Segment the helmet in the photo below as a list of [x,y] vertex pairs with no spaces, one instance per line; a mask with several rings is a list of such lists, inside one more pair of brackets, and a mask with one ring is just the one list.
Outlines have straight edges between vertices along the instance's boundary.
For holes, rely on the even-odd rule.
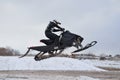
[[56,20],[53,20],[54,23],[57,24],[61,25],[61,23]]

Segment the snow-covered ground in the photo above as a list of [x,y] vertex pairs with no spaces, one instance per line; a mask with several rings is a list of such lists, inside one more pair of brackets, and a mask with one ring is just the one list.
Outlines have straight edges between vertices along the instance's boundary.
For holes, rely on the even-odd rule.
[[81,60],[87,64],[88,63],[89,64],[90,63],[92,65],[102,67],[117,68],[120,69],[120,61],[116,61],[106,60]]
[[[107,72],[106,71],[95,66],[106,67],[119,68],[120,70],[120,61],[110,61],[104,60],[106,61],[92,60],[80,60],[71,58],[59,57],[55,57],[47,59],[40,61],[36,61],[32,58],[34,57],[26,57],[22,58],[14,57],[0,57],[0,80],[25,80],[23,79],[30,80],[104,80],[104,78],[109,80],[109,77],[113,79],[110,80],[118,80],[120,79],[119,76],[115,76],[116,72],[115,74],[112,72],[114,75],[109,74],[110,75],[105,76],[106,73],[107,75],[109,72],[105,73]],[[63,70],[62,73],[61,75],[61,73],[57,71],[58,72],[49,72],[49,70]],[[75,77],[75,75],[74,70],[78,70],[79,72]],[[68,72],[66,75],[64,72],[68,71],[71,70],[72,72],[72,73]],[[97,71],[99,74],[96,74],[92,71]],[[44,72],[38,71],[36,70],[44,70],[42,71]],[[3,71],[5,70],[11,70],[9,71]],[[21,70],[20,71],[16,71],[17,70]],[[69,77],[67,74],[69,73]],[[22,69],[24,71],[21,71]],[[31,70],[30,72],[28,71]],[[119,72],[118,75],[120,74]],[[16,70],[14,71],[12,70]],[[47,69],[48,71],[47,73]],[[83,74],[82,72],[83,70]],[[101,72],[102,70],[103,72]],[[104,75],[100,75],[102,74]],[[64,71],[65,70],[67,71]],[[102,77],[99,77],[100,76]]]
[[[86,76],[75,77],[69,76],[70,77],[66,76],[55,76],[54,79],[53,78],[53,76],[48,76],[48,78],[45,78],[45,76],[42,78],[29,78],[29,80],[99,80],[101,79],[95,78],[94,78]],[[4,78],[0,79],[1,80],[23,80],[25,79],[17,78]]]
[[82,70],[89,71],[105,71],[101,69],[96,67],[97,66],[109,67],[113,67],[120,68],[120,61],[107,61],[91,60],[81,60],[69,58],[61,57],[55,57],[47,59],[40,61],[36,61],[32,58],[34,57],[26,57],[22,58],[14,57],[0,57],[0,70],[80,70],[84,71]]
[[101,80],[99,79],[93,78],[86,76],[79,76],[81,77],[75,80]]

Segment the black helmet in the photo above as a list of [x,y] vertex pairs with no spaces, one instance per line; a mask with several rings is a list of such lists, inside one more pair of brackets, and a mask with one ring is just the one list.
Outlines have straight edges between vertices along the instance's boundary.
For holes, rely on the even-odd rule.
[[61,23],[56,20],[53,20],[54,23],[57,24],[61,25]]

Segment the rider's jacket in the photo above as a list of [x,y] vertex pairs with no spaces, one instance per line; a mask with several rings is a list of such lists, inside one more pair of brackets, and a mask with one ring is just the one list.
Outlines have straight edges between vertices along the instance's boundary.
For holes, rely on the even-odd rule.
[[62,31],[62,28],[58,26],[58,25],[53,22],[50,22],[47,27],[45,31],[46,32],[52,32],[55,27],[61,29]]

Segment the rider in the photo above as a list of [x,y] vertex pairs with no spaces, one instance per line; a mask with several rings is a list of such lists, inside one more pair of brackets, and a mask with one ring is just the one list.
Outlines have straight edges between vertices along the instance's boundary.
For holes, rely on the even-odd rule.
[[[51,20],[47,27],[45,31],[46,38],[47,36],[53,43],[54,41],[60,39],[58,38],[60,37],[52,32],[63,31],[65,29],[63,28],[62,28],[58,25],[61,25],[61,23],[55,20],[52,21]],[[56,28],[57,28],[57,29],[56,30]]]

